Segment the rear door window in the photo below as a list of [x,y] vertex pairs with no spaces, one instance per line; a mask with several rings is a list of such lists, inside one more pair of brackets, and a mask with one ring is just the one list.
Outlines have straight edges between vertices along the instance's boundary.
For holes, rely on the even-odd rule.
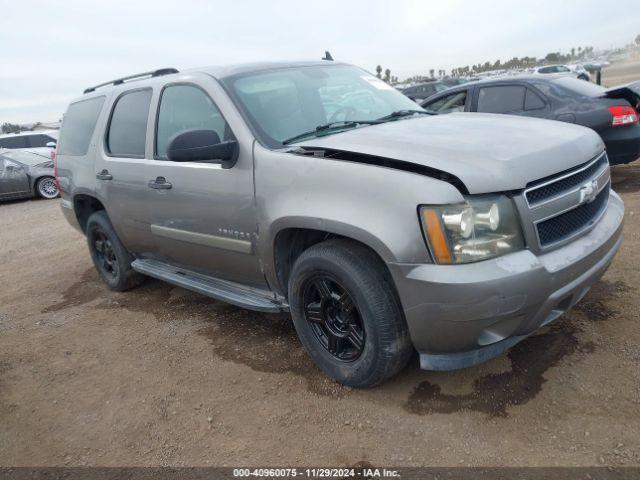
[[488,113],[509,113],[522,111],[524,107],[525,86],[500,86],[484,87],[479,90],[477,111]]
[[152,93],[152,89],[145,89],[128,92],[120,96],[114,106],[110,120],[106,146],[108,153],[113,156],[143,158],[145,154],[145,149],[147,126],[149,110]]
[[68,108],[64,116],[59,141],[57,147],[57,154],[62,155],[80,156],[86,154],[100,113],[104,103],[105,97],[101,96],[73,103]]
[[28,141],[26,136],[15,136],[13,137],[9,137],[0,139],[0,147],[9,149],[22,148],[28,148]]

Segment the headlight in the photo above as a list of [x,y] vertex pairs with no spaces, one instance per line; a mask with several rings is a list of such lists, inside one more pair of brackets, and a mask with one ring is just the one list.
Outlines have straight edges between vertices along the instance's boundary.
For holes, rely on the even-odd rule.
[[435,206],[421,206],[420,217],[427,242],[435,261],[440,264],[470,263],[495,257],[524,248],[524,243],[517,214],[512,200],[502,195],[497,196],[467,197],[466,202],[462,204]]

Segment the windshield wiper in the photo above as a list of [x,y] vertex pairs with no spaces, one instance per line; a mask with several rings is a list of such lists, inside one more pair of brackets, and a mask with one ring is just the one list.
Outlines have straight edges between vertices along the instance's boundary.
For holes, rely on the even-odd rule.
[[337,121],[319,125],[312,130],[304,132],[282,141],[283,146],[296,141],[320,133],[333,130],[339,130],[343,129],[354,128],[360,125],[371,125],[381,123],[380,120],[345,120],[341,121]]
[[398,110],[377,119],[376,120],[380,122],[401,118],[409,116],[416,114],[434,115],[434,113],[425,110],[411,109],[404,109],[402,110]]

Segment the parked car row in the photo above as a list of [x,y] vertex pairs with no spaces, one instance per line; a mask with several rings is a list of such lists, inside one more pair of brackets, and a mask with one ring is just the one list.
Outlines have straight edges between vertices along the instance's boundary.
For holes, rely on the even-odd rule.
[[[605,272],[620,246],[624,205],[610,186],[609,162],[602,140],[594,131],[574,123],[513,116],[470,114],[436,115],[425,110],[381,80],[352,65],[326,62],[268,63],[188,70],[162,69],[90,87],[67,108],[57,154],[62,211],[69,222],[85,235],[96,270],[109,288],[123,292],[151,276],[248,309],[291,313],[299,338],[309,355],[327,375],[345,384],[361,388],[376,385],[400,371],[416,349],[423,369],[448,370],[471,366],[501,354],[576,304]],[[576,86],[534,81],[503,85],[475,84],[440,94],[440,110],[472,112],[472,104],[496,112],[507,99],[508,110],[579,116],[577,111],[556,106],[555,92]],[[629,90],[596,95],[584,91],[579,96],[603,105],[609,123],[635,124],[629,111],[608,108],[631,108]],[[492,88],[510,88],[498,96]]]
[[506,77],[483,80],[454,87],[433,96],[420,103],[425,109],[439,113],[464,112],[496,113],[550,119],[589,127],[598,133],[605,143],[610,164],[614,165],[628,163],[640,158],[640,126],[638,114],[640,107],[640,82],[628,85],[606,89],[600,86],[563,75]]

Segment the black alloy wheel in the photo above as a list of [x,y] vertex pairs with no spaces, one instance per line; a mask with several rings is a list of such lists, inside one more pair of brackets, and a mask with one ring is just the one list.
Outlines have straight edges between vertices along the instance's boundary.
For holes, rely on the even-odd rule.
[[337,280],[327,273],[321,273],[307,280],[303,287],[303,306],[304,318],[309,324],[318,342],[335,358],[344,362],[351,362],[359,358],[365,347],[365,332],[360,314],[351,296]]
[[93,232],[93,241],[99,268],[105,276],[117,277],[119,272],[118,262],[115,250],[111,242],[103,230],[98,227]]

